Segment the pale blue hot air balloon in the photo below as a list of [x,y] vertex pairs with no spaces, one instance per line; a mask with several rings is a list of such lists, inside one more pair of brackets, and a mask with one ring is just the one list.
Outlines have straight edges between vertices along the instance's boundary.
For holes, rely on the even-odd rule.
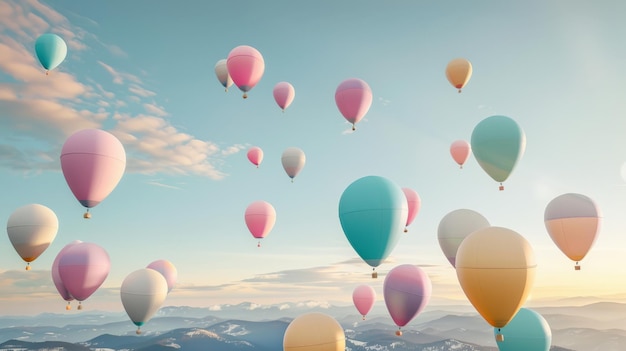
[[471,138],[471,148],[476,160],[484,171],[495,180],[500,183],[500,190],[504,189],[502,184],[509,176],[523,154],[525,149],[526,139],[524,132],[517,122],[510,118],[505,116],[496,115],[486,118],[477,124],[474,129]]
[[[497,343],[500,351],[547,351],[551,348],[552,336],[550,327],[546,320],[538,313],[532,310],[525,308],[521,308],[509,323],[504,327],[500,328],[500,333],[506,336],[503,341],[498,341]],[[499,328],[494,328],[494,335],[499,332]]]
[[46,70],[46,74],[63,62],[67,54],[67,46],[64,40],[56,34],[47,33],[38,37],[35,44],[35,48],[36,54],[41,64]]
[[[380,265],[395,247],[404,228],[408,213],[408,207],[406,198],[401,188],[388,179],[378,176],[366,176],[355,181],[344,190],[339,203],[339,217],[343,231],[350,244],[361,258],[369,265],[374,268]],[[372,273],[372,278],[377,277],[376,271]]]

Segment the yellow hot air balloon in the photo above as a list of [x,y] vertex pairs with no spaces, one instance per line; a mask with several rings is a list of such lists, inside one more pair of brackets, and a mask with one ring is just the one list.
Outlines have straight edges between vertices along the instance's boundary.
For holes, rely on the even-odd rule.
[[[535,276],[536,264],[533,250],[530,244],[523,236],[512,230],[506,228],[492,226],[477,230],[465,238],[458,249],[456,259],[456,271],[459,282],[468,299],[483,318],[495,328],[502,328],[512,319],[524,303],[531,291]],[[496,341],[504,341],[504,336],[498,332],[496,336]]]
[[343,328],[334,318],[322,313],[316,312],[303,314],[297,317],[290,323],[285,331],[283,343],[283,351],[344,351],[346,342]]
[[472,73],[472,66],[470,62],[466,59],[462,58],[456,58],[449,62],[446,68],[446,76],[449,82],[456,88],[457,88],[459,93],[461,93],[461,89],[466,85],[471,77]]

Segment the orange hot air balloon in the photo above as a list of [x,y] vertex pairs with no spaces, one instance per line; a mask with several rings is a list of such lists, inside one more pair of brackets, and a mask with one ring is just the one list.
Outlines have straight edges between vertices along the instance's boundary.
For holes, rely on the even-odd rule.
[[317,312],[312,312],[301,315],[297,317],[290,323],[285,331],[283,341],[283,351],[344,351],[346,347],[346,340],[344,331],[340,324],[331,316]]
[[470,62],[466,59],[462,58],[456,58],[449,62],[446,68],[446,76],[449,82],[456,88],[457,88],[459,93],[461,93],[461,89],[466,85],[471,77],[472,73],[472,66]]
[[570,259],[576,262],[575,270],[580,270],[579,262],[585,257],[593,245],[599,232],[601,215],[599,209],[592,199],[584,195],[572,193],[567,193],[554,198],[547,206],[544,213],[544,222],[547,230],[550,236],[559,249]]
[[[494,328],[502,328],[512,319],[525,302],[531,291],[535,276],[536,264],[533,250],[530,244],[523,236],[512,230],[505,228],[492,226],[475,231],[465,238],[458,249],[456,259],[456,271],[459,282],[468,299],[483,318]],[[504,336],[499,333],[495,336],[497,341],[504,341]]]

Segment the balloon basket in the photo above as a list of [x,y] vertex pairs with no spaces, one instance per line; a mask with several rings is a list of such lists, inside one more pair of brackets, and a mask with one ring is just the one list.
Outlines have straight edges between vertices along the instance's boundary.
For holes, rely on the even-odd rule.
[[65,308],[67,311],[71,310],[71,306],[69,301]]
[[78,310],[82,310],[83,308],[81,303],[79,301],[79,304],[77,308]]
[[374,271],[375,272],[372,272],[371,276],[374,280],[375,279],[378,277],[378,273]]
[[394,333],[398,336],[402,336],[403,334],[401,330],[398,330]]
[[406,227],[404,230],[404,233],[407,233],[408,231],[408,230]]
[[581,270],[581,266],[577,265],[575,265],[575,269],[576,271],[580,271]]
[[247,99],[247,97],[248,97],[246,93],[243,94],[243,99]]
[[136,331],[136,334],[139,335],[141,334],[141,331],[139,327]]
[[356,129],[354,125],[352,127],[352,131],[355,131]]
[[362,316],[362,320],[366,320],[366,317],[364,316]]
[[502,191],[504,190],[504,186],[502,184],[499,186],[499,190]]
[[499,342],[503,342],[504,340],[504,335],[500,333],[497,333],[496,336],[496,341]]
[[86,219],[90,219],[91,217],[91,215],[88,211],[84,213],[83,218]]
[[25,270],[29,271],[30,269],[31,271],[31,267],[28,263],[27,266],[26,265]]

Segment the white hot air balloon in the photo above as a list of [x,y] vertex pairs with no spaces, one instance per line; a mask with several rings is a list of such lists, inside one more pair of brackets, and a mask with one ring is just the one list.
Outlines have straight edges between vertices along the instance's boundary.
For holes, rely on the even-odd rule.
[[225,59],[220,59],[216,64],[214,69],[217,77],[219,81],[225,89],[226,93],[227,92],[229,87],[233,84],[233,82],[228,72],[227,65],[227,60]]
[[165,299],[168,293],[168,285],[166,280],[162,274],[153,269],[147,268],[143,268],[130,273],[124,280],[120,288],[120,295],[123,306],[127,314],[131,320],[138,328],[136,333],[141,334],[141,326],[147,322],[161,306]]
[[30,263],[40,256],[46,250],[57,235],[59,225],[57,216],[52,210],[45,206],[38,204],[30,204],[16,209],[9,218],[7,224],[7,234],[13,246],[22,259],[27,263],[26,270],[30,270]]
[[293,180],[296,176],[303,168],[305,164],[306,160],[306,156],[302,150],[296,147],[288,147],[283,153],[281,159],[283,167],[288,176]]

